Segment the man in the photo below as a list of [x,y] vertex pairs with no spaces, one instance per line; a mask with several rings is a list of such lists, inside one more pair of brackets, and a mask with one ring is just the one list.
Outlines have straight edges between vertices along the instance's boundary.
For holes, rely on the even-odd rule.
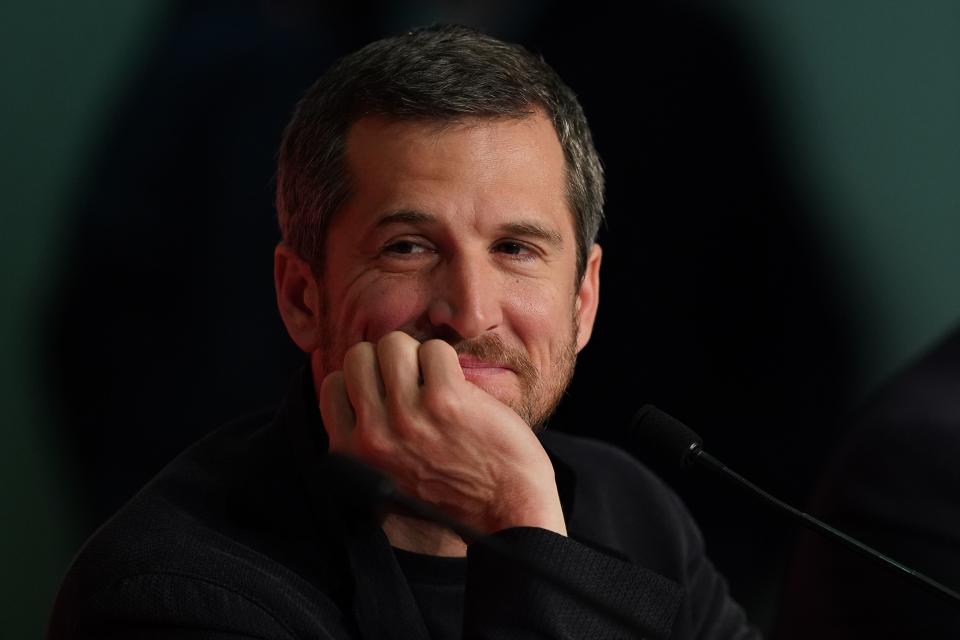
[[[285,134],[279,160],[277,205],[283,239],[275,254],[277,302],[290,336],[311,359],[277,414],[229,424],[185,452],[86,544],[60,589],[48,637],[518,638],[527,637],[745,637],[752,633],[703,551],[698,532],[676,497],[642,467],[611,447],[541,431],[572,376],[575,359],[590,337],[598,303],[601,251],[594,241],[602,215],[603,178],[587,125],[575,96],[543,61],[520,49],[464,28],[439,26],[376,42],[335,64],[303,98]],[[343,479],[322,472],[328,451],[350,455],[386,473],[400,489],[485,535],[475,542],[397,509],[383,512],[352,496]],[[601,601],[600,608],[575,598],[491,549],[495,543]]]

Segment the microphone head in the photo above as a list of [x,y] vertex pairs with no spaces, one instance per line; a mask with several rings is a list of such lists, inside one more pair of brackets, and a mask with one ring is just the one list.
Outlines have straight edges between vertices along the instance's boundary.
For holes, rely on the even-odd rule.
[[693,453],[699,449],[703,440],[691,429],[675,418],[652,405],[648,404],[642,407],[634,417],[628,435],[628,450],[637,455],[647,455],[652,451],[670,462],[686,467],[693,463]]

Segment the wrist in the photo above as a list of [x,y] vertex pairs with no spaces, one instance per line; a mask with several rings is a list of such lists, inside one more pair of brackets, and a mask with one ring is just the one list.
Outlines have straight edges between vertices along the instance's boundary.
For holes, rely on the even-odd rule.
[[536,492],[525,493],[501,502],[501,508],[491,523],[489,534],[500,530],[517,527],[535,527],[551,531],[566,536],[567,532],[565,520],[556,486],[551,483],[551,486]]

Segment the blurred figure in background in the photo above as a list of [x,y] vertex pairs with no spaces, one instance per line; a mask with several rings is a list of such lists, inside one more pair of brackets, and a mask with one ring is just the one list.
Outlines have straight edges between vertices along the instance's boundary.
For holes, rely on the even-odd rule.
[[[957,591],[960,586],[960,327],[879,390],[848,432],[822,479],[812,514],[900,562]],[[788,579],[777,637],[787,639],[816,638],[956,638],[960,632],[960,605],[945,601],[895,572],[879,567],[833,541],[811,533],[802,534]]]

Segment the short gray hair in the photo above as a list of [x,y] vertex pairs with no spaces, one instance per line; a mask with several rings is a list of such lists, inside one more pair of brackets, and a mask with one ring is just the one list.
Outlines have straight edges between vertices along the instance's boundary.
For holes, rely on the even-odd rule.
[[551,119],[565,155],[567,174],[567,199],[574,218],[577,246],[577,280],[583,278],[587,256],[603,219],[604,175],[584,113],[574,93],[544,60],[517,45],[504,42],[467,27],[443,25],[423,28],[372,43],[340,59],[310,88],[298,104],[283,136],[278,159],[276,204],[282,239],[321,274],[324,257],[324,239],[333,215],[348,201],[351,186],[345,159],[348,128],[364,116],[376,115],[399,120],[455,121],[467,117],[527,117],[540,108]]

